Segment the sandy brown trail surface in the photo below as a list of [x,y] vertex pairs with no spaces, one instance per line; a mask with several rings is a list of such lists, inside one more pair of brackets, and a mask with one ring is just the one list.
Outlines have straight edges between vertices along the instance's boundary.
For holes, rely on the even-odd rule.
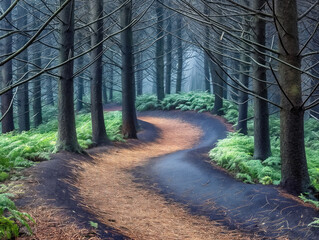
[[213,221],[209,221],[208,218],[191,215],[181,205],[168,201],[163,197],[137,183],[132,175],[131,170],[146,163],[149,159],[181,150],[190,148],[199,141],[202,134],[201,130],[188,123],[175,119],[170,119],[154,117],[143,117],[142,120],[150,123],[156,126],[159,130],[159,137],[156,141],[148,143],[142,143],[137,140],[131,140],[124,144],[110,148],[106,153],[93,154],[94,162],[82,162],[78,163],[78,169],[75,173],[78,179],[74,186],[79,189],[79,193],[81,197],[83,206],[89,211],[96,216],[99,221],[116,229],[125,235],[133,239],[143,239],[147,240],[156,239],[250,239],[250,237],[238,231],[231,231]]

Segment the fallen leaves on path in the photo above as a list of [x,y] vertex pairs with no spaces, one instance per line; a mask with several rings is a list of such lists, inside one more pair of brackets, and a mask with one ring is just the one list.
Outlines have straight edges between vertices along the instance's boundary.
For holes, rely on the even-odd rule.
[[142,185],[136,182],[130,171],[132,169],[138,166],[145,164],[149,159],[180,150],[191,148],[195,144],[198,142],[202,134],[200,129],[182,121],[178,120],[161,118],[143,117],[142,120],[153,124],[161,130],[160,138],[155,142],[137,144],[137,140],[131,140],[126,144],[119,147],[111,147],[106,153],[93,154],[94,162],[81,162],[80,167],[81,171],[76,173],[79,176],[76,185],[79,189],[80,196],[83,198],[83,206],[96,215],[101,222],[113,227],[132,239],[147,240],[163,239],[167,240],[172,239],[201,239],[251,239],[238,231],[231,231],[219,225],[215,222],[209,221],[206,217],[194,216],[189,213],[180,205],[176,203],[169,202],[162,196],[150,190],[145,189]]
[[36,223],[31,225],[33,233],[32,237],[26,234],[24,234],[17,239],[22,240],[102,240],[98,237],[97,237],[93,229],[91,231],[87,229],[82,229],[77,226],[75,220],[70,218],[64,214],[64,209],[60,209],[54,206],[49,207],[46,203],[41,206],[24,209],[35,219]]

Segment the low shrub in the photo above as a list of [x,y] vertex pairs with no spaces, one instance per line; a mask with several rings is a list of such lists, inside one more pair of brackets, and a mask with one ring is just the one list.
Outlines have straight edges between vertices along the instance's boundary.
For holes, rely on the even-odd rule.
[[[56,142],[57,128],[57,120],[51,120],[49,122],[27,132],[20,133],[14,132],[0,135],[0,181],[3,181],[9,178],[11,170],[21,169],[32,166],[35,161],[49,159],[50,154],[54,152]],[[8,198],[13,196],[2,192],[8,189],[1,186],[0,201],[0,239],[11,239],[19,235],[19,228],[18,224],[26,227],[30,234],[31,233],[31,229],[28,223],[33,220],[27,213],[19,212],[16,208],[14,202]],[[90,114],[81,114],[76,117],[76,121],[78,140],[79,143],[82,148],[88,148],[92,143],[92,135],[91,118]],[[121,126],[121,112],[110,112],[105,114],[106,131],[111,141],[123,141],[120,130]]]
[[144,111],[155,110],[159,108],[158,100],[157,99],[155,95],[141,95],[136,98],[136,103],[135,103],[137,111]]
[[29,222],[34,222],[34,221],[30,215],[26,213],[18,211],[14,203],[9,197],[10,197],[14,196],[10,194],[1,193],[3,194],[0,194],[0,239],[11,239],[19,236],[19,224],[23,226],[27,229],[30,234],[32,234],[32,231],[29,225]]
[[[234,133],[229,133],[227,138],[218,141],[215,148],[210,151],[209,155],[211,159],[219,165],[228,170],[234,173],[237,178],[247,183],[258,183],[266,184],[279,183],[280,179],[280,169],[276,158],[272,157],[263,162],[259,160],[253,160],[254,145],[253,136],[247,136],[236,132]],[[280,164],[280,158],[279,161]]]
[[[14,132],[0,135],[0,179],[12,169],[20,169],[32,166],[35,162],[49,159],[50,154],[54,152],[55,148],[57,133],[57,127],[58,125],[57,120],[52,120],[47,123],[40,125],[38,129],[33,129],[27,132],[20,133]],[[92,143],[92,135],[91,118],[90,114],[81,114],[76,117],[76,121],[78,141],[82,148],[88,148]],[[120,129],[121,125],[121,112],[110,112],[105,114],[105,121],[107,133],[111,141],[121,141],[123,140]]]

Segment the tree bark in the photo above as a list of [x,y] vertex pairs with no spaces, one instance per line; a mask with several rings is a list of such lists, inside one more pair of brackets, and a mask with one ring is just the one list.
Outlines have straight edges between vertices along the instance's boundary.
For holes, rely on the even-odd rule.
[[205,87],[205,91],[209,93],[211,92],[210,80],[209,63],[210,60],[206,52],[204,52],[204,75]]
[[[13,105],[12,103],[13,99],[13,95],[12,90],[10,90],[1,96],[1,112],[4,117],[2,121],[2,133],[6,133],[10,132],[14,130],[13,111]],[[5,64],[1,67],[2,80],[1,84],[2,88],[8,86],[12,83],[12,61],[10,61]],[[2,55],[6,55],[12,53],[12,39],[11,35],[1,40],[2,46]],[[10,12],[2,22],[1,26],[5,29],[10,30],[12,27],[10,23],[13,20]],[[2,9],[5,10],[9,8],[11,4],[11,0],[4,0],[1,4]]]
[[141,52],[138,52],[137,57],[138,64],[137,65],[136,79],[137,81],[137,96],[139,96],[143,94],[143,68],[142,70],[143,64],[141,63],[143,59],[142,54]]
[[[247,127],[248,107],[248,95],[247,93],[243,91],[239,91],[238,106],[238,118],[237,131],[238,129],[240,133],[247,135]],[[243,63],[240,63],[240,67],[239,65],[240,71],[239,80],[244,86],[248,88],[249,84],[249,78],[248,76],[249,66],[247,66]],[[241,60],[249,62],[249,57],[243,54],[240,55]],[[242,73],[247,73],[245,74]]]
[[103,81],[102,84],[102,95],[103,105],[108,103],[107,87],[107,81]]
[[[24,83],[24,84],[18,87],[17,97],[18,103],[18,123],[20,132],[30,130],[30,126],[29,103],[29,88],[28,83]],[[17,24],[18,29],[22,31],[17,42],[17,49],[21,48],[26,44],[27,40],[23,33],[27,25],[28,21],[27,16],[26,5],[22,6],[20,5],[17,7],[18,11],[18,16],[20,17]],[[28,50],[26,49],[19,55],[19,59],[24,61],[17,61],[17,78],[19,79],[24,76],[25,79],[28,76],[23,75],[28,72],[28,64],[27,66],[28,58]]]
[[49,75],[46,79],[46,103],[49,105],[54,106],[53,88],[52,81],[52,79]]
[[[59,109],[58,118],[58,137],[56,147],[58,151],[64,150],[72,152],[80,152],[81,150],[77,140],[75,122],[74,99],[74,83],[73,79],[74,65],[73,67],[74,62],[70,61],[62,66],[60,69],[60,76],[58,82],[58,111]],[[63,62],[73,57],[74,51],[74,0],[72,0],[61,12],[59,16],[60,21],[60,38],[61,44],[59,54],[60,52],[60,62]],[[60,0],[61,5],[67,0]]]
[[181,16],[177,16],[177,21],[176,19],[177,25],[177,55],[178,61],[177,70],[176,89],[176,93],[180,93],[182,89],[183,65],[183,55],[182,36],[182,18]]
[[[215,64],[211,63],[210,67],[211,69],[211,75],[216,77],[213,80],[213,92],[215,97],[214,106],[212,113],[220,116],[224,114],[223,109],[222,111],[223,105],[223,82],[221,79],[222,75],[223,77],[223,72],[221,68]],[[222,56],[217,56],[218,60],[222,62]],[[216,74],[213,73],[216,71]]]
[[[42,95],[41,84],[41,80],[40,78],[36,78],[33,82],[33,116],[34,126],[37,127],[41,124],[42,124]],[[41,44],[36,44],[34,48],[34,57],[35,61],[34,62],[37,67],[39,67],[38,71],[39,70],[40,70],[42,63],[41,59],[42,55],[41,50],[42,52],[42,49]]]
[[[304,135],[304,110],[302,104],[301,73],[279,61],[279,73],[280,77],[279,81],[285,94],[281,91],[281,104],[282,108],[280,112],[280,125],[281,131],[280,136],[281,158],[281,186],[290,193],[297,194],[308,191],[310,186],[310,182],[305,152]],[[281,0],[276,2],[275,10],[277,18],[278,35],[281,40],[279,44],[279,56],[280,60],[295,67],[300,68],[301,62],[299,55],[298,17],[297,10],[297,4],[296,0]]]
[[[170,17],[168,17],[167,22],[167,28],[166,47],[166,68],[165,87],[165,93],[167,94],[171,94],[171,90],[172,74],[172,58],[173,42],[173,38],[171,33],[172,31],[172,18]],[[168,12],[168,14],[171,14],[171,12]]]
[[[77,112],[80,112],[83,108],[83,104],[84,86],[84,76],[83,72],[78,76],[77,81],[77,95],[76,108]],[[78,60],[79,67],[82,67],[84,64],[84,57],[80,57]]]
[[[268,102],[255,97],[254,100],[254,158],[257,159],[264,160],[270,156],[271,152],[269,130],[269,117]],[[254,92],[259,96],[265,98],[263,99],[268,99],[268,95],[266,79],[266,69],[255,62],[253,62],[253,74],[254,78],[253,85]],[[265,40],[266,30],[265,32],[266,23],[260,16],[256,15],[253,20],[254,28],[254,34],[255,42],[263,46],[265,45]],[[256,46],[256,49],[260,52],[254,51],[253,57],[259,64],[264,65],[266,64],[265,56],[262,51],[264,51],[262,47]],[[254,0],[252,7],[257,11],[262,11],[262,10],[266,4],[266,0]]]
[[[204,77],[205,87],[205,91],[209,93],[211,92],[210,76],[209,69],[209,62],[211,61],[206,51],[208,51],[210,46],[209,41],[210,43],[210,31],[209,26],[205,26],[205,38],[204,47],[208,50],[204,51]],[[204,14],[208,16],[209,16],[210,13],[209,8],[205,3],[204,10]]]
[[156,81],[157,97],[159,101],[163,100],[164,98],[164,46],[164,42],[163,21],[163,17],[164,11],[162,6],[158,1],[156,6],[157,24],[157,39],[158,37],[156,44]]
[[[211,64],[211,72],[213,84],[213,91],[215,98],[214,107],[212,113],[218,115],[223,115],[224,113],[222,109],[223,108],[223,104],[224,90],[223,88],[224,84],[222,79],[224,74],[223,70],[220,66],[224,65],[223,64],[223,56],[220,54],[216,54],[216,59],[219,64],[220,65],[215,64]],[[223,44],[221,39],[220,39],[217,45],[221,46],[219,52],[223,52],[222,44]],[[216,22],[221,22],[223,18],[217,17],[216,18]],[[221,36],[221,32],[218,33],[218,35]],[[215,71],[216,73],[213,72]]]
[[[109,99],[112,103],[113,99],[113,89],[114,85],[113,87],[114,83],[114,71],[113,69],[114,67],[111,62],[110,67],[110,74],[109,78],[110,76],[109,80],[110,78],[109,87]],[[110,57],[111,61],[114,61],[114,55],[112,49],[111,49],[110,53]]]
[[[42,122],[42,95],[41,82],[41,78],[39,77],[33,81],[33,117],[34,127],[38,127]],[[35,67],[35,71],[40,71],[42,66],[42,45],[39,43],[35,43],[33,49],[33,55]],[[39,12],[34,10],[33,15],[34,13],[33,22],[33,26],[36,27],[38,22],[37,22],[40,17],[41,17]]]
[[[136,123],[135,96],[135,90],[134,67],[133,44],[133,35],[131,26],[127,27],[131,22],[132,18],[132,3],[131,1],[127,3],[122,8],[120,14],[120,24],[122,29],[126,28],[121,34],[122,61],[122,77],[121,75],[122,83],[122,133],[125,138],[137,138]],[[127,1],[122,0],[122,4]]]
[[[52,106],[54,106],[54,97],[53,92],[52,77],[50,76],[46,76],[45,79],[45,96],[46,104]],[[51,56],[52,52],[52,50],[51,48],[47,48],[44,50],[44,54],[47,56]],[[48,61],[46,61],[43,63],[44,65],[48,63]]]
[[[91,54],[91,58],[94,62],[91,66],[91,107],[92,129],[92,140],[94,145],[98,145],[110,143],[107,136],[104,119],[102,97],[102,88],[103,68],[102,64],[103,42],[97,48],[93,49]],[[91,18],[91,22],[95,22],[91,26],[93,33],[91,36],[91,45],[94,46],[99,43],[103,40],[103,1],[101,0],[90,1]]]

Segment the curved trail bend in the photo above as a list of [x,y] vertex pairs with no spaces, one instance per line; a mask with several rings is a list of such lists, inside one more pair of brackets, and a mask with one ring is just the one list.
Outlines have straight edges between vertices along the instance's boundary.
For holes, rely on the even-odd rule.
[[277,187],[271,186],[255,185],[245,184],[236,180],[223,171],[222,171],[208,163],[209,159],[207,153],[214,145],[217,139],[225,137],[225,126],[220,122],[208,114],[198,114],[191,112],[151,112],[145,114],[147,115],[181,119],[202,129],[203,134],[198,144],[192,148],[152,159],[148,164],[140,168],[134,169],[135,176],[140,178],[143,181],[147,180],[147,185],[156,184],[157,190],[168,198],[187,205],[190,211],[195,214],[208,217],[212,220],[218,221],[228,226],[232,229],[239,229],[249,233],[257,233],[259,236],[272,239],[286,236],[290,239],[319,239],[319,233],[318,228],[309,228],[308,224],[313,221],[314,217],[319,217],[319,212],[310,207],[303,206],[300,202],[288,197],[283,196]]
[[97,217],[99,221],[116,229],[125,235],[133,239],[143,239],[147,240],[158,239],[250,239],[237,231],[233,231],[221,226],[205,217],[191,215],[179,204],[167,200],[162,196],[147,188],[142,184],[137,182],[132,172],[135,168],[144,166],[152,158],[191,148],[197,143],[203,134],[202,130],[180,120],[161,117],[144,116],[139,118],[155,126],[157,138],[155,138],[154,133],[146,130],[140,133],[139,140],[130,140],[125,144],[110,148],[106,153],[95,154],[93,162],[81,162],[80,167],[81,171],[78,172],[78,180],[76,186],[83,201],[83,205]]
[[[223,171],[209,163],[208,152],[214,145],[218,139],[225,137],[227,132],[226,125],[210,114],[174,111],[154,111],[140,114],[143,130],[139,134],[139,140],[130,140],[125,143],[117,143],[112,146],[101,147],[88,150],[89,156],[66,153],[55,154],[51,161],[41,163],[34,168],[36,190],[29,191],[24,205],[31,201],[37,206],[39,198],[46,208],[61,210],[81,225],[89,228],[89,221],[97,222],[101,239],[136,239],[140,240],[165,239],[274,239],[318,239],[318,229],[311,229],[307,227],[314,217],[319,217],[318,211],[282,195],[277,188],[272,186],[250,185],[237,181]],[[44,231],[48,226],[55,228],[56,224],[49,221],[47,225],[42,225]],[[65,233],[69,232],[68,221],[61,228]],[[40,208],[38,213],[51,219],[49,211],[46,216]],[[68,239],[86,239],[76,237]],[[58,236],[67,236],[63,233]]]

